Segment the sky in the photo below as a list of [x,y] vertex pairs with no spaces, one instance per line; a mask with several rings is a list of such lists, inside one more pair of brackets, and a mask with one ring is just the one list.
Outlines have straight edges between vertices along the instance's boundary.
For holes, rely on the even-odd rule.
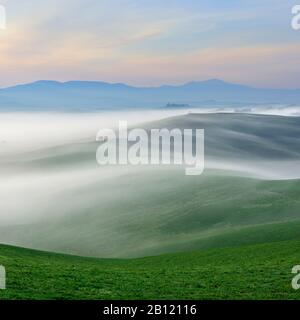
[[231,82],[259,87],[276,88],[300,88],[300,31],[291,29],[292,7],[297,4],[296,0],[157,0],[0,0],[0,4],[5,7],[8,27],[4,30],[0,29],[0,87],[44,79],[61,81],[76,80],[95,80],[111,82],[121,82],[139,86],[156,86],[164,84],[178,84],[186,82],[216,78]]

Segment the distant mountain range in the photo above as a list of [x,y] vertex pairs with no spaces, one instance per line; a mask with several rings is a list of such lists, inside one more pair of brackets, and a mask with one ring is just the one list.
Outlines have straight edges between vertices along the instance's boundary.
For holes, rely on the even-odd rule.
[[157,108],[169,105],[188,105],[192,107],[200,107],[206,105],[256,103],[300,104],[300,89],[262,89],[236,84],[229,83],[216,79],[204,81],[196,81],[177,86],[167,85],[156,87],[135,87],[120,83],[113,84],[104,82],[78,81],[61,82],[44,80],[2,89],[0,89],[0,110],[76,110],[89,111],[103,109],[138,108]]

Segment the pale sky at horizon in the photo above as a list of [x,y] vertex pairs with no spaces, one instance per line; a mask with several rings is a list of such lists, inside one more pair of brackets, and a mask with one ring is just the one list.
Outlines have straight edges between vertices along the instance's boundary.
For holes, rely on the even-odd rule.
[[7,30],[0,30],[0,87],[44,79],[61,81],[76,80],[95,80],[111,82],[122,82],[137,86],[171,84],[178,84],[190,81],[218,78],[227,81],[259,87],[288,88],[300,88],[300,31],[291,29],[292,7],[300,2],[296,0],[227,0],[222,2],[218,0],[72,0],[0,0],[0,4],[5,6],[7,13]]

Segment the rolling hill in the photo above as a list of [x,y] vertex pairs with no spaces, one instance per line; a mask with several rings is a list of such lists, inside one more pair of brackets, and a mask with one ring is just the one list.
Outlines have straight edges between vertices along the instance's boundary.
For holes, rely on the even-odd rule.
[[137,257],[189,250],[194,250],[299,239],[300,206],[299,195],[299,143],[300,133],[299,118],[240,114],[190,114],[160,121],[150,124],[145,124],[145,128],[154,127],[206,128],[206,169],[204,175],[197,177],[186,177],[182,167],[98,167],[95,160],[97,143],[82,143],[39,151],[22,156],[18,161],[2,164],[3,199],[1,203],[1,212],[5,212],[5,221],[1,221],[0,232],[0,242],[38,249],[95,257],[120,258]]
[[191,252],[128,260],[112,260],[85,258],[56,254],[0,245],[0,263],[6,267],[7,275],[7,290],[0,290],[0,299],[84,299],[202,299],[300,299],[300,293],[291,287],[291,281],[294,275],[290,273],[293,266],[299,264],[299,258],[300,240],[295,241],[285,241],[234,248],[207,250],[200,252]]

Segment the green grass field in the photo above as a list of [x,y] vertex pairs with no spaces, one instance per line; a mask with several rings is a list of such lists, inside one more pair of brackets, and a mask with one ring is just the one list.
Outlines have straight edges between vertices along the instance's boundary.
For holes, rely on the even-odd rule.
[[211,249],[200,252],[181,253],[128,260],[100,259],[87,258],[36,251],[8,246],[0,245],[0,263],[6,267],[7,275],[7,289],[0,292],[0,299],[300,299],[300,291],[293,290],[291,286],[292,275],[291,270],[293,266],[300,263],[300,239],[291,241],[283,241],[233,248]]

